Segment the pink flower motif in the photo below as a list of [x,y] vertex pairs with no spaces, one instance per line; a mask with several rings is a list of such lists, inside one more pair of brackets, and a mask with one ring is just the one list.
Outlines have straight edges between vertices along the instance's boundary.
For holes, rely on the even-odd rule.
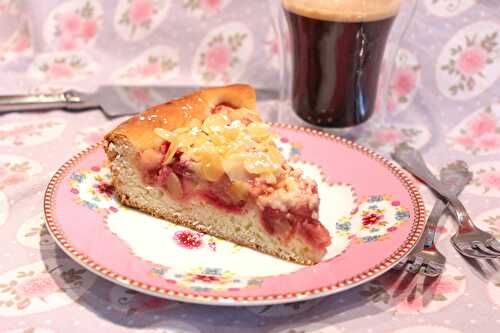
[[76,13],[72,12],[68,12],[63,15],[59,18],[58,26],[61,31],[63,34],[65,33],[69,34],[74,35],[79,33],[82,25],[82,20],[80,16]]
[[148,0],[133,0],[129,8],[128,14],[131,20],[132,24],[136,25],[140,25],[147,21],[153,15],[154,7],[152,1]]
[[230,64],[231,54],[231,50],[227,46],[220,44],[211,47],[207,52],[205,56],[205,60],[206,66],[209,72],[218,74],[223,73]]
[[454,138],[454,143],[465,147],[469,147],[474,146],[475,142],[475,141],[472,137],[463,135],[464,136],[459,136]]
[[1,184],[5,185],[6,186],[10,185],[14,185],[24,181],[25,180],[25,176],[23,174],[19,173],[16,173],[8,175],[6,177],[1,180]]
[[83,39],[87,41],[91,39],[91,38],[95,36],[97,28],[97,25],[95,20],[85,20],[83,23],[80,33],[80,35]]
[[146,77],[150,77],[155,75],[161,72],[161,67],[159,63],[160,62],[151,62],[139,68],[139,72],[141,76]]
[[54,63],[49,67],[48,72],[49,76],[55,79],[67,78],[72,76],[73,75],[73,71],[72,70],[67,64],[63,63]]
[[78,44],[77,40],[74,36],[70,34],[64,33],[59,38],[57,42],[57,48],[60,50],[71,50],[77,48]]
[[398,131],[396,129],[386,128],[388,129],[383,129],[377,132],[374,136],[375,140],[379,142],[386,143],[396,143],[400,141],[404,138],[402,134]]
[[485,172],[479,175],[479,180],[482,185],[488,188],[494,188],[500,190],[500,173],[495,171],[491,171],[489,172]]
[[491,113],[483,112],[477,117],[471,120],[467,125],[467,129],[473,137],[482,135],[486,133],[491,133],[495,132],[497,124],[496,123],[496,118]]
[[200,3],[202,9],[207,12],[212,13],[216,12],[220,7],[221,3],[221,0],[201,0]]
[[26,37],[22,37],[18,40],[17,40],[15,45],[13,46],[12,51],[18,53],[20,53],[24,51],[29,48],[30,43],[28,38]]
[[407,294],[406,296],[399,301],[396,307],[400,310],[404,311],[405,312],[418,312],[424,308],[423,298],[418,296],[414,298],[409,298]]
[[415,88],[417,79],[416,78],[416,73],[412,69],[408,68],[403,68],[396,70],[393,80],[393,89],[394,93],[398,96],[405,96],[412,92]]
[[41,274],[41,275],[25,280],[18,284],[16,288],[17,293],[23,296],[28,297],[37,297],[42,298],[60,290],[59,286],[56,283],[52,277],[48,274]]
[[434,294],[447,294],[456,292],[459,290],[458,286],[456,282],[450,279],[441,278],[441,279],[437,281],[430,285],[430,291]]
[[478,138],[478,140],[477,145],[481,148],[487,150],[494,150],[500,148],[500,135],[493,133],[487,133]]
[[461,74],[466,76],[470,76],[474,75],[478,73],[483,69],[486,64],[487,58],[487,53],[482,47],[470,47],[461,52],[457,60],[457,67]]

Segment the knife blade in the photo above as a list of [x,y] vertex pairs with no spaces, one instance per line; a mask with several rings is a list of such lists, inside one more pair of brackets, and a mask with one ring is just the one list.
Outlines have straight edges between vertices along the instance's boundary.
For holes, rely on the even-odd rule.
[[[35,111],[46,111],[60,109],[77,112],[100,109],[108,118],[137,114],[147,108],[188,94],[200,88],[193,86],[102,86],[92,93],[87,93],[70,90],[61,93],[49,94],[18,95],[0,96],[0,113]],[[277,91],[269,89],[256,89],[257,97],[257,101],[263,101],[277,99],[278,95]]]

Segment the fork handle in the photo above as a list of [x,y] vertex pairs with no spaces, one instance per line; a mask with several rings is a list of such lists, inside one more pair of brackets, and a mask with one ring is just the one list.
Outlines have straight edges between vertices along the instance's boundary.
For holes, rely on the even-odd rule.
[[474,226],[465,208],[452,190],[455,186],[452,184],[447,187],[433,175],[427,166],[419,152],[406,144],[399,144],[392,155],[394,159],[406,169],[425,183],[443,198],[447,202],[451,212],[455,215],[457,221],[461,229],[465,231],[473,230]]

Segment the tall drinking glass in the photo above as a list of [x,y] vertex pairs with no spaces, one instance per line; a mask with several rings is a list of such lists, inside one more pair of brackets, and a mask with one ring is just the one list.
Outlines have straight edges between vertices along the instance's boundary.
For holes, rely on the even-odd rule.
[[322,127],[339,128],[351,127],[365,122],[374,114],[378,89],[381,82],[382,110],[385,105],[389,79],[380,82],[380,77],[390,78],[399,43],[412,18],[417,0],[269,0],[275,29],[281,42],[280,49],[281,66],[280,77],[280,120],[286,119],[291,112],[310,125]]

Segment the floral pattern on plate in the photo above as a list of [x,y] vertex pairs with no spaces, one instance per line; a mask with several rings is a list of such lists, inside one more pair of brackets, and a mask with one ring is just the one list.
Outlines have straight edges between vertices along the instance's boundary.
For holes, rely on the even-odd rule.
[[[44,261],[40,261],[32,264],[21,266],[0,275],[0,316],[21,316],[50,311],[71,304],[85,293],[93,284],[97,276],[85,269],[71,259],[67,258],[49,258]],[[66,293],[65,290],[71,290],[71,293]]]
[[408,221],[410,217],[410,213],[405,207],[401,206],[400,202],[386,195],[374,195],[360,200],[361,204],[357,208],[352,211],[351,216],[342,218],[337,224],[337,229],[343,230],[351,228],[351,234],[354,234],[357,240],[361,242],[367,242],[381,240],[388,238],[390,233],[396,231],[400,225]]
[[25,181],[30,177],[41,172],[43,167],[37,162],[26,158],[21,156],[9,155],[0,154],[0,189],[1,189],[21,183]]
[[194,267],[188,270],[176,270],[165,267],[159,267],[154,269],[150,272],[150,276],[161,278],[169,283],[176,284],[180,286],[197,292],[220,291],[232,290],[232,291],[249,288],[253,288],[261,286],[264,280],[258,278],[237,276],[234,272],[228,270],[203,266],[204,267]]
[[151,296],[129,289],[119,286],[113,286],[109,291],[109,302],[114,310],[125,313],[128,316],[149,311],[170,309],[178,304],[177,302],[169,301],[156,297]]
[[96,73],[98,66],[87,54],[79,52],[60,52],[58,53],[43,53],[36,57],[30,67],[28,72],[30,76],[42,80],[59,82],[70,81],[75,81],[89,78]]
[[448,143],[455,149],[476,155],[486,155],[498,153],[500,150],[500,125],[496,119],[500,119],[500,103],[495,103],[479,110],[475,112],[463,120],[451,133],[448,137]]
[[253,50],[253,36],[251,31],[243,23],[237,22],[230,22],[217,27],[209,32],[202,41],[195,54],[192,69],[193,78],[197,81],[204,84],[227,84],[236,81],[244,71]]
[[424,2],[425,6],[430,13],[436,16],[450,18],[448,17],[453,17],[459,15],[467,10],[473,6],[476,2],[476,0],[425,0]]
[[457,299],[465,292],[466,284],[465,276],[456,268],[447,263],[444,273],[434,281],[424,280],[416,278],[409,279],[406,275],[398,271],[391,271],[378,278],[363,285],[359,293],[369,299],[375,305],[395,314],[411,314],[432,313],[436,312],[449,305]]
[[161,84],[177,76],[179,71],[178,62],[179,64],[179,56],[177,51],[168,46],[162,45],[164,46],[156,46],[145,51],[123,68],[120,69],[113,75],[114,81],[122,84],[134,85],[147,84]]
[[[247,248],[158,219],[121,205],[112,197],[113,190],[110,181],[109,168],[95,166],[90,169],[83,169],[70,175],[70,186],[76,202],[102,214],[109,230],[127,243],[136,256],[159,265],[158,271],[155,276],[162,276],[183,285],[191,281],[196,289],[201,285],[214,284],[214,288],[231,276],[233,282],[226,285],[227,288],[240,288],[244,285],[254,286],[254,277],[289,273],[300,269],[302,266],[266,256]],[[347,230],[336,230],[335,221],[347,214],[356,207],[356,196],[352,187],[346,184],[329,184],[321,170],[317,166],[301,162],[293,162],[294,166],[303,170],[305,174],[318,182],[318,192],[324,203],[320,208],[320,219],[330,231],[333,240],[325,260],[333,258],[343,252],[348,246],[352,238]],[[210,275],[202,272],[204,268],[218,272],[217,276],[204,282],[199,279],[189,280],[193,273]],[[242,262],[259,262],[259,265],[241,265]],[[333,200],[339,204],[334,207],[326,203]],[[174,272],[167,267],[177,267]],[[142,242],[145,238],[150,239],[148,243]],[[170,256],[174,251],[178,255],[174,257]]]
[[47,43],[55,50],[64,51],[74,50],[91,46],[94,44],[102,24],[102,7],[98,0],[74,0],[65,2],[50,12],[44,26],[44,37]]
[[0,190],[0,226],[2,226],[7,220],[7,219],[9,212],[9,206],[8,201],[6,195],[2,192]]
[[45,225],[45,218],[42,212],[30,218],[18,229],[16,237],[18,243],[25,246],[32,248],[44,250],[54,249],[56,244],[54,240],[49,233]]
[[451,99],[456,100],[465,100],[477,96],[492,85],[497,79],[500,72],[500,59],[498,55],[500,51],[500,24],[490,21],[481,21],[468,26],[457,32],[455,36],[446,44],[438,58],[436,66],[436,78],[438,87],[442,94]]
[[114,22],[115,30],[120,37],[127,41],[136,41],[144,38],[153,32],[161,23],[167,14],[172,2],[171,0],[121,0],[118,4],[115,11]]
[[472,181],[470,185],[466,187],[465,191],[476,195],[485,196],[500,197],[500,162],[482,162],[484,163],[473,164],[470,168],[474,175]]
[[183,7],[192,15],[196,17],[207,17],[212,16],[221,12],[232,0],[183,0]]
[[13,146],[11,147],[22,146],[30,146],[42,144],[53,140],[61,135],[66,126],[66,122],[60,118],[51,118],[53,119],[39,120],[28,122],[14,122],[0,125],[0,145]]
[[0,64],[5,63],[23,56],[31,56],[33,53],[33,44],[32,35],[29,23],[27,21],[23,21],[18,27],[12,35],[4,42],[0,46]]
[[77,203],[95,211],[106,214],[110,212],[115,213],[119,210],[117,207],[119,204],[113,200],[114,187],[111,183],[111,173],[108,167],[94,166],[89,169],[83,169],[70,175],[70,179],[71,193],[74,194],[73,198]]

